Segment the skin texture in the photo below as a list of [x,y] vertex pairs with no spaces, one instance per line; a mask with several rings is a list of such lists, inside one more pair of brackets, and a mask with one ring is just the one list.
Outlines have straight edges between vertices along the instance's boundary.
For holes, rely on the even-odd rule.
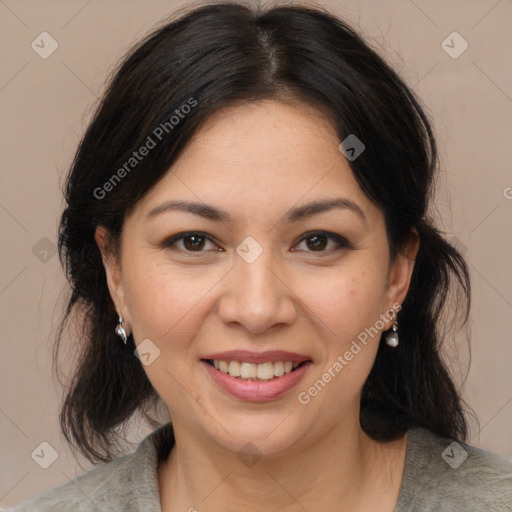
[[[383,214],[362,192],[338,146],[340,141],[331,125],[318,111],[305,104],[268,100],[219,110],[197,134],[164,178],[140,201],[125,220],[119,259],[104,250],[105,228],[98,227],[95,238],[102,251],[111,296],[136,344],[148,338],[160,349],[160,356],[144,370],[171,414],[177,445],[158,470],[162,510],[281,510],[353,510],[392,511],[398,496],[405,461],[406,437],[387,443],[375,442],[362,431],[359,422],[360,392],[374,361],[380,338],[380,331],[306,406],[297,401],[298,392],[305,391],[345,353],[359,334],[376,323],[380,316],[405,299],[419,243],[413,238],[393,263],[390,258]],[[239,400],[219,389],[199,361],[208,353],[236,349],[259,351],[279,349],[306,354],[314,362],[298,386],[279,399],[258,403]],[[170,211],[148,218],[146,214],[169,199],[203,202],[229,212],[233,222],[218,222],[185,212]],[[289,224],[283,219],[289,209],[317,199],[341,197],[355,202],[364,213],[364,219],[351,210],[336,208]],[[256,260],[249,264],[235,252],[238,245],[250,235],[264,250]],[[182,231],[203,231],[210,237],[195,251],[191,240],[178,240],[172,249],[162,242]],[[352,247],[337,247],[336,240],[301,238],[310,230],[323,230],[346,237]],[[236,455],[248,441],[256,446],[261,459],[249,468]],[[390,329],[392,323],[389,319],[380,330]]]

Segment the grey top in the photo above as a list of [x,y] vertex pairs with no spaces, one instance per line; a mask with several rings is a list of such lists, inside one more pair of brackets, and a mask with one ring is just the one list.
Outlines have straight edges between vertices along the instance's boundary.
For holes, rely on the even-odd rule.
[[[466,444],[444,439],[422,428],[410,428],[408,432],[406,464],[398,501],[394,512],[460,512],[512,512],[512,460]],[[9,512],[26,512],[30,511],[45,512],[110,512],[114,511],[133,512],[161,512],[157,472],[158,462],[170,449],[162,446],[162,439],[172,439],[172,424],[168,423],[156,429],[141,442],[135,452],[115,459],[90,470],[72,481],[30,498],[7,510]]]

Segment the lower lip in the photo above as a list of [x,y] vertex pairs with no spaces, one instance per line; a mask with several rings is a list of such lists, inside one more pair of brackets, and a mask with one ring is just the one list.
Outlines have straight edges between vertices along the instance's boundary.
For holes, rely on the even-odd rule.
[[312,363],[308,361],[304,363],[294,371],[288,373],[276,379],[267,381],[255,381],[241,380],[214,368],[212,365],[202,360],[201,362],[215,382],[223,389],[235,397],[244,400],[258,402],[273,400],[279,398],[298,384],[305,374]]

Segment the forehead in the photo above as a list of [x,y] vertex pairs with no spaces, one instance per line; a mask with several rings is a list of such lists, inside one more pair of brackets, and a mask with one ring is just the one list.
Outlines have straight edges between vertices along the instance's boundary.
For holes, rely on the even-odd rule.
[[265,211],[273,214],[278,210],[319,198],[345,197],[358,203],[370,218],[379,213],[360,188],[345,157],[338,148],[340,142],[334,128],[321,111],[310,105],[302,103],[285,103],[274,100],[265,100],[233,107],[225,108],[218,111],[197,131],[165,177],[142,199],[139,211],[147,213],[158,203],[174,199],[184,199],[206,202],[227,209],[235,209],[234,215],[261,216]]
[[[337,138],[334,129],[320,111],[309,105],[297,102],[287,103],[275,100],[263,100],[253,103],[249,103],[234,107],[223,108],[210,117],[200,130],[196,133],[180,158],[173,167],[175,172],[190,173],[193,166],[187,164],[187,160],[207,160],[229,170],[242,169],[246,171],[254,170],[253,174],[263,175],[266,167],[273,174],[278,170],[297,175],[313,160],[318,161],[316,169],[334,160],[343,161],[343,157],[337,149]],[[305,162],[306,166],[299,163]]]

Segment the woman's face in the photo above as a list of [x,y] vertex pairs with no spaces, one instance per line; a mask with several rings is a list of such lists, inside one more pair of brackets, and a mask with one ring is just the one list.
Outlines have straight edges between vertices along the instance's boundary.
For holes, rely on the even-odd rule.
[[[236,453],[247,441],[256,445],[261,453],[271,454],[317,440],[336,425],[352,428],[358,424],[360,392],[373,364],[382,331],[393,325],[388,311],[405,297],[418,244],[408,247],[410,259],[400,256],[390,265],[384,218],[359,187],[342,152],[334,130],[318,112],[303,104],[290,105],[270,100],[220,111],[200,130],[166,176],[139,203],[125,220],[119,266],[113,258],[104,258],[112,297],[139,347],[147,376],[168,408],[179,441],[181,431],[203,436]],[[204,359],[224,359],[231,374],[260,375],[265,381],[236,378],[213,366]],[[305,207],[317,202],[338,200],[338,206],[326,208]],[[302,360],[307,362],[283,376],[276,376]],[[99,227],[96,240],[101,247],[105,231]],[[188,237],[169,241],[174,235],[190,231]],[[201,203],[201,207],[186,207],[186,203]],[[243,353],[219,354],[230,351],[249,351]]]

